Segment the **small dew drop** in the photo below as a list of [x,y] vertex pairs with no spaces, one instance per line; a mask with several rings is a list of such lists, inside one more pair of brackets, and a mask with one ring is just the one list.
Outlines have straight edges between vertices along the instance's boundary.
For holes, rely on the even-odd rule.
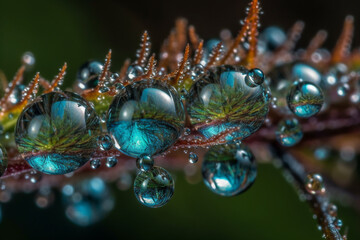
[[190,152],[189,157],[189,162],[193,164],[197,163],[198,161],[198,157],[196,153],[192,152]]
[[101,165],[101,161],[99,159],[95,159],[90,161],[90,166],[92,169],[96,169],[100,167]]
[[106,165],[108,168],[112,168],[112,167],[116,166],[117,162],[118,164],[118,159],[117,161],[116,157],[112,156],[113,157],[108,157],[106,160]]
[[323,179],[321,175],[319,174],[308,174],[306,178],[305,187],[308,192],[309,193],[314,195],[317,194],[321,194],[325,193],[325,189]]
[[154,164],[154,161],[152,157],[148,156],[143,156],[139,158],[136,161],[136,165],[139,170],[143,171],[147,171],[153,168]]

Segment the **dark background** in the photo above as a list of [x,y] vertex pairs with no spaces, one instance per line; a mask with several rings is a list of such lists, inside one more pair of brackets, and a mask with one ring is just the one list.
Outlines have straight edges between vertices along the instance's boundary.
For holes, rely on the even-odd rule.
[[[185,181],[182,173],[177,173],[176,191],[174,197],[166,207],[159,209],[148,209],[138,204],[131,190],[122,192],[112,187],[117,199],[115,209],[104,221],[87,228],[76,227],[66,219],[61,202],[58,197],[53,206],[46,210],[41,210],[36,207],[33,201],[34,194],[17,194],[10,203],[3,205],[4,218],[0,225],[0,239],[66,239],[81,238],[92,239],[102,237],[112,239],[196,239],[299,239],[321,239],[321,234],[316,228],[316,224],[306,204],[299,201],[296,193],[283,178],[281,172],[267,164],[259,165],[258,178],[254,186],[246,193],[234,198],[222,198],[213,194],[205,188],[202,182],[192,185]],[[64,84],[72,86],[77,68],[88,59],[103,59],[110,47],[113,51],[113,70],[119,69],[125,57],[134,57],[142,32],[148,29],[156,53],[177,17],[186,17],[196,28],[199,35],[205,39],[216,37],[222,28],[229,28],[235,35],[240,27],[239,22],[245,15],[244,10],[249,1],[228,1],[224,0],[211,3],[210,1],[131,1],[123,2],[111,0],[93,1],[30,1],[26,0],[8,1],[0,0],[0,67],[10,79],[20,65],[20,57],[26,51],[33,51],[37,62],[33,71],[39,71],[50,80],[57,72],[65,60],[69,66]],[[339,1],[319,0],[269,0],[261,2],[265,13],[261,17],[262,27],[277,25],[287,29],[297,20],[304,20],[306,25],[303,37],[299,44],[304,47],[318,29],[328,29],[329,37],[325,46],[332,48],[341,30],[344,18],[348,13],[355,16],[356,26],[360,26],[360,1],[343,0]],[[349,229],[349,239],[360,239],[360,217],[353,209],[339,204],[339,215]],[[355,30],[355,47],[360,44],[359,31]]]

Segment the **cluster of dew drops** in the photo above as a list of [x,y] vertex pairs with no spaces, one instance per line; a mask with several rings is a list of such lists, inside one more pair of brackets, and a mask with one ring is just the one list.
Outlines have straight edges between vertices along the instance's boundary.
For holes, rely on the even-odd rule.
[[[320,112],[322,108],[326,107],[325,96],[322,88],[336,85],[338,97],[348,96],[350,86],[345,78],[341,77],[341,73],[346,72],[346,66],[339,64],[328,72],[321,84],[315,79],[303,77],[309,71],[313,71],[313,68],[301,63],[296,63],[300,72],[295,73],[301,76],[289,76],[293,79],[297,77],[296,81],[287,81],[285,94],[279,86],[284,83],[273,81],[269,82],[260,69],[253,69],[249,71],[245,80],[248,86],[253,87],[263,84],[268,88],[268,92],[271,98],[270,107],[285,114],[286,118],[279,122],[276,133],[276,139],[283,146],[290,147],[300,142],[303,136],[298,118],[309,118]],[[257,170],[252,152],[239,140],[234,144],[228,144],[211,147],[204,158],[202,172],[205,184],[214,193],[224,196],[233,196],[243,192],[255,181]],[[94,178],[89,180],[81,181],[72,185],[65,185],[62,190],[67,218],[79,225],[89,225],[99,220],[114,207],[114,196],[101,178]],[[169,201],[174,192],[174,180],[165,169],[154,166],[154,159],[150,156],[144,155],[136,159],[136,165],[139,171],[134,184],[135,195],[142,204],[149,207],[161,207]],[[100,62],[90,61],[80,68],[77,78],[78,88],[82,90],[96,87],[97,76],[101,73],[103,66]],[[259,52],[270,51],[285,42],[285,33],[277,27],[268,27],[259,37]],[[325,193],[324,183],[320,174],[308,174],[305,180],[307,192],[312,195],[321,195]],[[209,57],[212,48],[218,44],[219,40],[213,39],[207,42],[203,59],[201,63],[192,68],[191,77],[195,79],[204,74],[204,65]],[[37,206],[44,208],[53,202],[54,195],[49,188],[45,187],[40,189],[36,197]],[[100,150],[105,151],[111,150],[114,146],[113,138],[106,133],[97,137],[97,143]],[[147,71],[138,64],[129,65],[126,75],[129,82]],[[333,219],[335,225],[339,230],[342,225],[341,219],[337,219],[337,207],[329,202],[326,206],[326,210]],[[119,189],[125,190],[131,186],[131,175],[123,171],[117,183]],[[24,177],[32,183],[38,183],[41,179],[41,174],[33,170]],[[10,101],[15,104],[24,96],[19,95],[23,90],[23,85],[18,85],[19,89],[12,94]],[[195,165],[199,159],[196,153],[185,149],[184,153],[188,154],[188,162]],[[106,167],[111,168],[115,167],[118,161],[114,155],[106,158],[105,163]],[[34,64],[35,59],[31,53],[26,53],[23,57],[23,62],[30,66]],[[89,162],[92,169],[98,169],[103,162],[99,159],[94,159]],[[358,91],[350,96],[350,101],[356,103],[360,102],[360,92]],[[233,157],[228,161],[214,161],[213,156],[220,158],[229,154]],[[85,208],[85,217],[78,214],[88,202],[94,203]],[[8,201],[10,197],[3,192],[1,196],[2,201]],[[190,128],[185,128],[183,133],[185,137],[191,134]],[[121,90],[125,87],[121,84],[117,84],[117,90]],[[248,175],[247,182],[242,181],[244,173]],[[109,90],[106,85],[99,91],[104,92]],[[5,190],[5,184],[1,181],[0,189]],[[315,156],[321,155],[321,149],[317,149]],[[115,73],[109,78],[116,79],[119,75]],[[187,93],[185,89],[181,95],[185,97]],[[294,68],[294,64],[285,67]],[[101,121],[106,122],[104,116]],[[68,178],[73,174],[66,174]],[[268,118],[264,124],[268,124]]]

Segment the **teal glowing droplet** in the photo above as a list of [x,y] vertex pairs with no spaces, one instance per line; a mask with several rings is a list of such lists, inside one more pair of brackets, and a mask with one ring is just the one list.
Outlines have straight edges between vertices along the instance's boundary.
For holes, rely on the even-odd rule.
[[139,158],[136,161],[136,165],[139,170],[143,171],[147,171],[153,168],[154,164],[154,161],[152,157],[148,156],[143,156]]
[[279,143],[284,146],[289,147],[293,146],[298,143],[302,139],[303,135],[301,128],[301,126],[297,119],[293,118],[294,119],[287,119],[283,120],[278,123],[278,127],[275,134],[276,134],[276,138]]
[[135,179],[134,184],[134,192],[136,197],[139,202],[148,207],[155,208],[161,207],[165,205],[171,198],[174,192],[174,181],[171,175],[164,169],[160,167],[154,167],[148,171],[143,171],[139,172],[139,173]]
[[296,81],[292,86],[287,96],[287,100],[288,106],[293,113],[298,117],[307,118],[312,116],[319,112],[324,102],[324,97],[322,92],[318,86],[309,82],[301,81]]
[[236,128],[231,134],[225,135],[225,139],[229,141],[246,138],[253,133],[258,130],[263,123],[268,112],[268,95],[262,85],[251,87],[247,85],[245,79],[248,73],[247,69],[243,67],[236,67],[228,65],[224,65],[212,69],[192,85],[187,98],[187,108],[190,119],[195,128],[207,138],[210,138],[223,133],[226,131]]
[[114,99],[110,106],[107,117],[107,129],[115,141],[115,147],[126,155],[137,158],[143,155],[152,156],[165,151],[179,138],[182,133],[184,127],[185,115],[184,108],[179,96],[174,88],[156,80],[144,80],[127,86],[119,92],[119,93]]
[[81,97],[75,93],[67,92],[52,92],[40,96],[37,98],[23,110],[18,119],[15,131],[15,139],[19,151],[27,162],[35,169],[41,172],[49,174],[65,174],[76,170],[87,162],[97,147],[97,137],[100,133],[100,125],[99,120],[93,108]]
[[62,190],[63,202],[65,208],[65,212],[68,219],[75,224],[81,226],[88,226],[100,221],[113,209],[114,205],[114,197],[109,188],[104,181],[100,178],[95,178],[89,179],[78,182],[73,186],[69,185],[65,185]]
[[215,193],[224,196],[233,196],[243,192],[249,188],[255,181],[257,174],[257,169],[252,152],[245,145],[237,146],[235,143],[230,145],[218,145],[210,148],[210,150],[205,154],[202,170],[203,180],[208,188]]
[[5,172],[8,165],[8,161],[6,149],[0,144],[0,176],[2,176]]

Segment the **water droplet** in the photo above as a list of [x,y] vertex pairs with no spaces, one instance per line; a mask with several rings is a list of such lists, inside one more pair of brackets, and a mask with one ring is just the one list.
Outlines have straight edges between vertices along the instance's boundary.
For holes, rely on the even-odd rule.
[[108,131],[113,137],[115,141],[115,147],[126,155],[137,158],[143,155],[152,156],[163,152],[169,148],[180,136],[184,127],[185,115],[182,103],[175,89],[159,81],[155,80],[151,82],[145,80],[126,86],[114,99],[108,111],[107,127]]
[[325,189],[323,179],[320,174],[309,174],[308,176],[307,174],[305,185],[306,190],[311,194],[315,195],[316,194],[321,194],[325,193]]
[[293,146],[298,143],[302,139],[303,135],[300,124],[297,119],[293,118],[294,119],[286,119],[279,122],[278,125],[276,133],[276,138],[279,143],[284,146],[289,147]]
[[15,131],[15,139],[19,151],[27,162],[36,170],[42,172],[49,174],[64,174],[74,171],[86,163],[91,156],[93,152],[97,147],[97,137],[100,132],[100,123],[93,108],[82,98],[77,94],[69,92],[52,92],[40,96],[36,100],[26,107],[19,117],[17,123]]
[[172,176],[164,169],[160,167],[154,167],[148,171],[143,171],[139,172],[139,173],[135,179],[134,186],[134,192],[136,197],[139,202],[148,207],[155,208],[161,207],[165,205],[171,198],[174,192],[174,182]]
[[106,160],[106,166],[109,168],[111,168],[115,166],[118,162],[119,161],[115,158],[117,157],[111,156],[113,157],[108,157]]
[[113,209],[114,205],[114,197],[109,188],[102,179],[97,177],[95,178],[89,179],[78,182],[72,187],[72,193],[68,194],[64,194],[64,188],[63,191],[63,203],[65,207],[65,211],[66,215],[69,220],[77,225],[84,226],[88,226],[100,221]]
[[233,144],[229,145],[219,145],[211,147],[209,151],[205,155],[202,167],[202,173],[205,184],[210,190],[217,194],[224,196],[233,196],[243,192],[249,188],[252,185],[256,178],[257,173],[257,169],[253,154],[246,146],[242,145],[239,147]]
[[98,82],[98,75],[102,73],[103,68],[103,64],[97,61],[89,61],[85,63],[84,63],[79,69],[77,73],[77,81],[79,88],[83,90],[88,89],[94,88],[97,86]]
[[262,84],[264,81],[265,76],[263,72],[259,69],[258,68],[254,68],[249,71],[246,76],[245,79],[246,84],[250,87],[257,87],[257,86]]
[[144,69],[139,65],[130,65],[127,70],[127,71],[126,75],[128,80],[133,80],[135,78],[140,76],[144,74]]
[[7,152],[5,148],[0,144],[0,176],[2,176],[5,172],[8,165],[8,163]]
[[263,123],[267,114],[269,107],[268,95],[262,86],[250,87],[245,83],[245,77],[249,71],[243,67],[237,67],[226,65],[214,68],[192,85],[187,98],[187,108],[191,122],[198,131],[203,134],[206,138],[210,138],[232,128],[238,128],[240,129],[228,135],[224,138],[229,141],[236,139],[242,139],[254,133]]
[[148,156],[143,156],[139,158],[136,161],[137,168],[142,171],[147,171],[153,168],[154,164],[154,161],[152,157]]
[[111,149],[113,145],[112,138],[107,134],[102,135],[98,136],[97,141],[99,148],[103,151],[107,151]]
[[258,47],[260,51],[260,52],[271,51],[275,50],[276,49],[283,44],[286,40],[286,34],[283,29],[280,28],[276,26],[271,26],[264,29],[264,30],[259,36],[259,40]]
[[21,84],[17,84],[19,85],[16,85],[14,89],[10,95],[9,98],[10,103],[14,105],[20,102],[21,101],[23,96],[22,96],[25,89],[25,85]]
[[290,109],[296,116],[306,118],[310,117],[314,115],[319,112],[324,102],[324,97],[322,92],[316,85],[309,82],[301,81],[303,82],[296,81],[292,86],[287,96],[287,102]]
[[31,171],[29,175],[28,176],[28,180],[32,183],[34,184],[40,182],[42,178],[42,174],[38,172],[35,171]]
[[95,159],[90,161],[90,166],[92,169],[96,169],[100,167],[101,165],[101,161],[99,159]]
[[318,148],[314,151],[314,155],[316,159],[320,160],[324,160],[329,157],[330,153],[330,150],[328,148],[324,147],[320,147]]
[[334,224],[337,229],[340,230],[343,225],[343,223],[341,219],[338,219],[334,221]]
[[292,113],[288,107],[287,101],[286,97],[291,87],[293,82],[300,79],[306,82],[312,83],[318,86],[321,84],[322,76],[318,70],[311,66],[304,63],[298,62],[296,63],[288,64],[284,64],[276,67],[271,70],[267,75],[267,81],[269,81],[269,86],[271,90],[272,97],[277,99],[274,103],[276,104],[276,111],[282,114],[287,114]]
[[35,58],[33,54],[34,53],[29,52],[25,52],[22,57],[22,63],[28,66],[33,66],[35,63]]
[[340,84],[342,85],[338,86],[337,91],[338,96],[343,97],[345,97],[348,93],[350,88],[348,84]]
[[193,164],[197,163],[198,161],[198,157],[196,153],[192,152],[190,152],[189,157],[189,162]]
[[203,75],[205,71],[204,72],[204,68],[203,65],[199,64],[198,64],[194,66],[191,72],[191,78],[194,80],[196,80]]
[[55,197],[53,192],[52,192],[50,187],[41,187],[39,190],[39,191],[35,197],[35,201],[36,205],[40,208],[46,208],[50,206],[54,201],[54,199]]
[[330,216],[335,217],[337,216],[337,206],[333,204],[329,203],[327,207],[327,211]]

